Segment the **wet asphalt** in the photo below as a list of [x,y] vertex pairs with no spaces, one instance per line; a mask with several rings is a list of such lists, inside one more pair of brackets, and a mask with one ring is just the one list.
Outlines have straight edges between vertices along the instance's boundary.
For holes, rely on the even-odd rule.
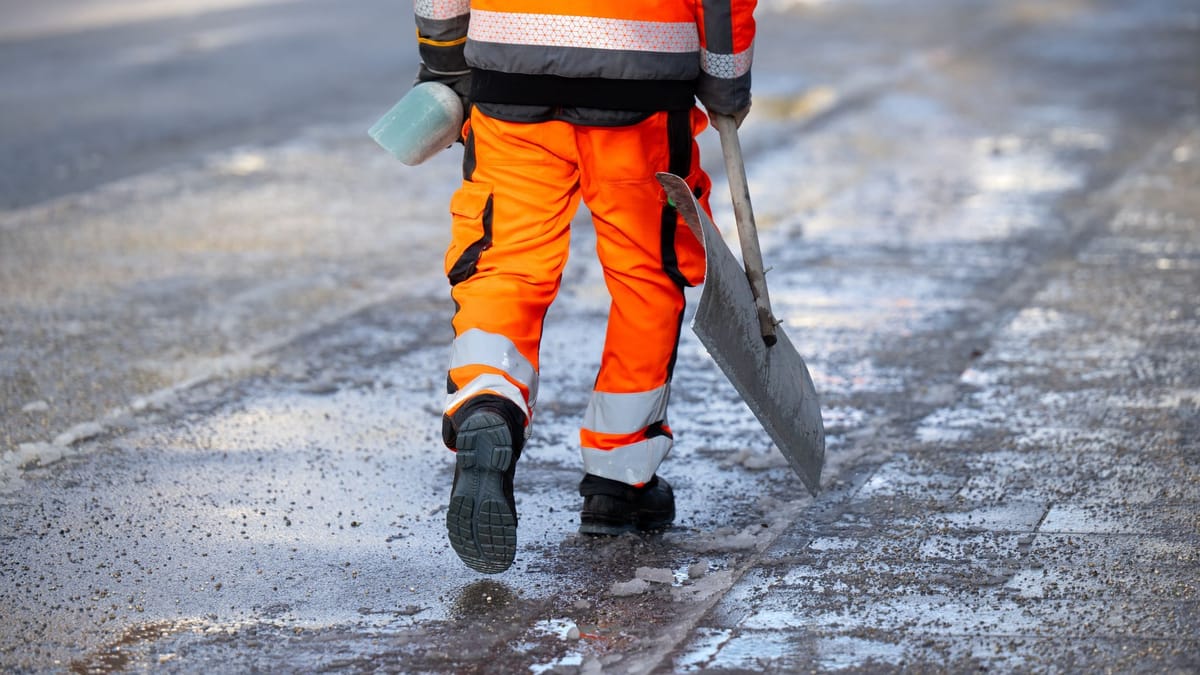
[[[5,376],[0,500],[0,667],[13,671],[756,672],[898,671],[1188,672],[1200,669],[1200,472],[1200,10],[1191,2],[831,2],[761,4],[754,112],[742,131],[773,301],[821,394],[829,448],[822,494],[811,499],[690,332],[681,343],[670,413],[677,447],[661,469],[679,496],[677,526],[659,535],[597,540],[577,536],[577,429],[598,360],[607,305],[585,214],[578,219],[562,294],[548,317],[535,434],[517,472],[519,559],[504,575],[480,576],[461,565],[446,542],[443,524],[453,458],[440,447],[439,411],[452,308],[440,272],[446,201],[457,180],[457,147],[417,170],[400,167],[363,137],[369,118],[307,127],[285,142],[242,145],[0,213],[0,348]],[[719,152],[710,133],[701,144],[721,195]],[[715,220],[732,233],[730,207],[720,200]]]

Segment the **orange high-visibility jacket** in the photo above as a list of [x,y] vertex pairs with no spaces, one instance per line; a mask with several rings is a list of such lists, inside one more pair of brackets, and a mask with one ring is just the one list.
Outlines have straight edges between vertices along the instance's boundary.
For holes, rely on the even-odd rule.
[[570,106],[614,110],[648,111],[686,109],[697,96],[709,111],[730,114],[750,105],[750,76],[755,28],[753,13],[756,0],[571,0],[414,0],[419,48],[426,67],[440,75],[472,73],[471,100],[486,103]]

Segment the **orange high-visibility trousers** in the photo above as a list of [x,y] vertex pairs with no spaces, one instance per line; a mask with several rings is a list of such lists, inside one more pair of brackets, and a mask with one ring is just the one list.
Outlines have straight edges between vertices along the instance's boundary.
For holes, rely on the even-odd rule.
[[580,434],[585,472],[635,485],[648,482],[672,445],[666,414],[669,385],[684,313],[684,288],[702,282],[705,262],[702,246],[666,201],[655,172],[668,171],[684,176],[707,211],[711,182],[700,166],[695,137],[707,124],[703,112],[693,110],[655,113],[639,124],[615,127],[581,126],[561,121],[514,123],[491,118],[475,109],[465,127],[464,183],[451,199],[452,239],[444,263],[456,309],[452,324],[455,332],[444,412],[449,425],[463,405],[483,393],[509,400],[524,413],[527,434],[536,400],[540,345],[544,317],[558,291],[569,248],[569,227],[581,197],[592,213],[599,257],[611,303],[602,361]]

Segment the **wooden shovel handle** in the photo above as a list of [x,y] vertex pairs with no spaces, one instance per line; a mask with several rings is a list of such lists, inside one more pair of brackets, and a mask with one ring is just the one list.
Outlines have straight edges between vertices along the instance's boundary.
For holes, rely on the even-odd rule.
[[719,132],[741,250],[746,273],[755,301],[763,339],[767,346],[775,345],[777,323],[771,310],[769,297],[765,279],[765,271],[754,218],[742,154],[737,132],[737,122],[732,116],[714,113],[711,117],[715,128]]

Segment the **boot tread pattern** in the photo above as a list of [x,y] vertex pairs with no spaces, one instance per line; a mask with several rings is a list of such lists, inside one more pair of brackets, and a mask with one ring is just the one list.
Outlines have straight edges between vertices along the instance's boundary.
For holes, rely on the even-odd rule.
[[496,414],[481,412],[468,418],[458,432],[457,464],[460,473],[458,483],[451,497],[447,517],[447,528],[452,548],[468,567],[482,573],[491,574],[502,572],[511,567],[516,551],[516,515],[507,502],[503,489],[505,474],[512,462],[513,455],[509,430],[505,420]]

